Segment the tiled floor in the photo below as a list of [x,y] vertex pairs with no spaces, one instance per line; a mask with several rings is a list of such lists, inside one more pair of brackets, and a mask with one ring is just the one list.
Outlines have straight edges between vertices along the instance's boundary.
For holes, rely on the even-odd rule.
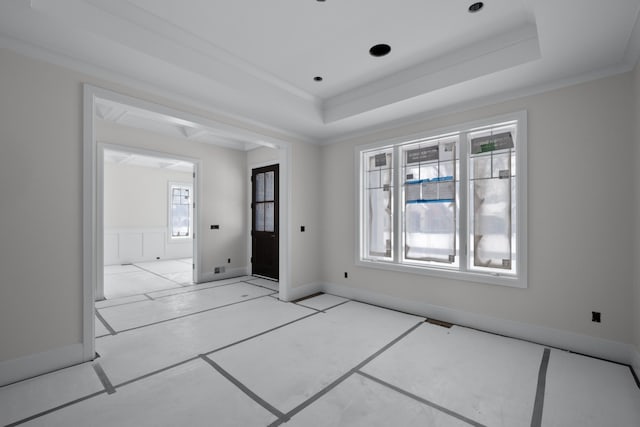
[[192,284],[193,275],[192,258],[155,261],[121,265],[110,265],[104,267],[104,295],[107,300],[119,298],[167,289],[172,289],[179,285],[183,286]]
[[[108,299],[97,304],[96,348],[100,356],[96,361],[0,388],[0,425],[67,426],[364,426],[619,426],[640,427],[640,392],[628,367],[456,326],[449,329],[426,323],[426,319],[324,294],[292,304],[278,301],[276,284],[247,276],[199,285],[165,287],[139,295]],[[158,269],[154,274],[172,274]],[[127,270],[112,274],[130,274]]]

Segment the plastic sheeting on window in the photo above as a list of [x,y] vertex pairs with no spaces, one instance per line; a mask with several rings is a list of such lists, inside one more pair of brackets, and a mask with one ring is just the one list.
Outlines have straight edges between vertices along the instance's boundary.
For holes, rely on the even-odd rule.
[[513,140],[511,132],[503,132],[493,135],[482,135],[471,139],[470,174],[470,186],[472,221],[473,250],[472,265],[478,268],[488,268],[508,270],[512,270],[513,252],[512,248],[513,230],[513,221],[512,214],[514,210],[512,196],[514,175],[512,165],[515,161],[515,156]]
[[455,263],[457,230],[456,181],[456,146],[457,138],[448,138],[440,140],[429,141],[411,145],[404,149],[404,157],[403,174],[405,179],[404,186],[405,218],[404,225],[404,256],[406,260],[448,263]]
[[370,154],[365,159],[365,165],[367,166],[365,188],[367,189],[365,194],[366,200],[365,212],[366,218],[367,248],[366,252],[368,256],[388,258],[392,257],[392,152],[379,152]]

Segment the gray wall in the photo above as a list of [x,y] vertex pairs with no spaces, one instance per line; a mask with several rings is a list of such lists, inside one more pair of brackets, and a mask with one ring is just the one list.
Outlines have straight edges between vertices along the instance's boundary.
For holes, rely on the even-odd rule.
[[[83,165],[82,124],[82,84],[87,83],[218,121],[243,127],[231,119],[153,95],[23,56],[8,49],[0,49],[0,159],[0,343],[0,374],[4,374],[28,355],[28,361],[41,354],[66,358],[75,352],[82,339],[82,178]],[[290,140],[292,155],[291,180],[295,182],[290,195],[292,224],[305,224],[317,234],[319,230],[317,187],[319,178],[317,162],[319,148]],[[243,195],[232,203],[222,203],[218,193],[205,186],[204,204],[201,208],[201,220],[203,224],[228,222],[236,230],[246,226],[246,186],[234,190],[232,184],[225,187]],[[313,233],[292,236],[292,287],[319,281],[318,248]],[[174,152],[177,139],[157,137],[152,143],[133,130],[102,123],[97,131],[104,141],[146,147],[157,151]],[[211,183],[228,181],[230,170],[246,172],[246,154],[238,152],[229,163],[223,164],[222,159],[230,159],[227,155],[215,159],[218,148],[210,147],[207,154],[180,150],[175,152],[200,158],[211,157],[211,163],[204,161],[205,181]],[[204,244],[204,268],[211,268],[218,257],[228,258],[230,254],[216,252],[217,245],[211,241]],[[241,244],[233,246],[232,260],[246,258],[246,238],[240,238]],[[288,137],[266,130],[250,129],[287,141]],[[230,212],[236,212],[233,219],[224,218]]]
[[[633,214],[634,160],[629,154],[633,148],[631,74],[620,75],[495,105],[433,119],[327,146],[322,149],[323,232],[322,251],[324,257],[323,278],[326,282],[462,311],[588,335],[625,343],[633,342],[631,327],[634,311],[631,303],[634,259],[632,255],[635,218]],[[379,270],[354,266],[356,191],[354,181],[354,146],[444,127],[520,110],[528,111],[528,226],[529,284],[526,290]],[[603,322],[598,324],[591,322],[591,310],[601,311]],[[344,271],[350,272],[348,280],[343,277]]]

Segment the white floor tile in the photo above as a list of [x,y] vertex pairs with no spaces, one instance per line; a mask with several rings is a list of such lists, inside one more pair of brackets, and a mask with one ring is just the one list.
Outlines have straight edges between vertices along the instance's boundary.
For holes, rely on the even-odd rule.
[[328,294],[323,294],[318,296],[300,301],[298,304],[319,310],[324,310],[337,305],[346,301],[349,299]]
[[415,427],[434,426],[443,427],[468,426],[468,424],[453,417],[368,379],[358,374],[354,374],[286,423],[286,427],[334,427],[338,426],[353,427],[386,427],[390,426],[407,427]]
[[101,355],[100,362],[102,366],[114,385],[140,376],[249,337],[310,314],[312,310],[292,304],[283,304],[269,297],[266,297],[226,307],[147,327],[96,340],[96,350]]
[[0,388],[0,425],[4,425],[21,420],[37,413],[45,411],[87,395],[103,390],[104,388],[93,368],[91,363],[85,363]]
[[145,271],[139,272],[123,273],[115,275],[104,275],[104,291],[106,299],[111,299],[165,289],[169,289],[179,287],[176,283]]
[[98,316],[93,316],[95,317],[94,322],[94,327],[95,325],[94,332],[96,337],[106,335],[111,333],[109,331],[97,317]]
[[105,427],[120,426],[265,426],[277,418],[257,404],[203,361],[196,360],[119,389],[114,394],[95,397],[36,419],[25,425],[54,427],[83,426]]
[[162,274],[163,277],[176,283],[181,284],[193,284],[193,273],[190,269],[190,271],[171,273],[166,273]]
[[96,301],[95,306],[97,308],[103,308],[112,306],[117,305],[126,304],[141,301],[148,300],[148,298],[143,295],[134,295],[130,296],[106,299],[101,301]]
[[[425,319],[350,301],[325,313],[321,313],[268,334],[213,354],[209,356],[257,394],[283,412],[287,412],[312,396],[406,331],[418,322]],[[287,307],[293,305],[274,302],[280,306]]]
[[142,271],[134,265],[132,264],[125,264],[123,265],[112,265],[104,266],[104,274],[106,275],[123,273],[136,272]]
[[253,278],[250,280],[246,280],[250,283],[260,286],[266,287],[273,290],[278,291],[279,287],[279,283],[275,281],[259,278]]
[[221,306],[249,299],[267,295],[272,292],[267,289],[258,287],[245,283],[239,283],[231,285],[212,288],[195,292],[183,293],[153,300],[142,301],[134,304],[129,304],[110,307],[98,310],[113,329],[117,331],[133,328]]
[[192,266],[178,260],[158,260],[160,261],[155,261],[136,263],[135,265],[140,268],[157,274],[163,275],[168,273],[191,272],[192,270]]
[[162,298],[167,296],[176,295],[183,293],[195,292],[200,290],[212,288],[221,286],[225,286],[234,283],[239,283],[245,281],[250,276],[242,276],[240,277],[208,282],[197,284],[193,284],[172,289],[159,291],[150,292],[147,294],[154,298]]
[[362,369],[365,372],[470,419],[485,425],[510,427],[530,426],[537,387],[537,379],[544,348],[540,346],[459,327],[448,328],[425,324]]
[[181,262],[191,265],[193,264],[193,258],[184,258],[180,259],[175,260]]
[[545,391],[545,398],[543,410],[542,425],[546,427],[576,426],[585,427],[614,426],[640,426],[640,391],[636,385],[628,367],[558,350],[552,350],[550,354]]

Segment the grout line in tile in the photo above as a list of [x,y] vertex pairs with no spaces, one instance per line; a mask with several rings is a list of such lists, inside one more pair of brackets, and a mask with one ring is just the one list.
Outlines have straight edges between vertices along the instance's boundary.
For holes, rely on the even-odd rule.
[[13,427],[29,422],[33,420],[57,411],[81,402],[92,398],[106,393],[105,389],[97,392],[82,397],[63,404],[35,414],[18,421],[8,424],[4,427]]
[[243,282],[248,284],[254,286],[262,288],[272,290],[270,291],[278,292],[278,290],[273,290],[275,289],[266,286],[254,283],[249,282],[251,281],[244,280]]
[[312,307],[306,306],[302,304],[295,302],[290,302],[290,303],[295,305],[301,307],[319,312],[320,313],[325,313],[325,311],[323,310]]
[[207,356],[212,354],[242,343],[258,337],[274,331],[289,325],[300,321],[315,315],[319,314],[318,312],[314,312],[294,320],[285,323],[267,330],[251,336],[232,343],[218,348],[208,352],[202,353]]
[[[390,342],[358,364],[353,368],[335,380],[327,386],[308,399],[297,406],[285,414],[287,418],[291,418],[316,401],[341,383],[387,350],[398,342],[403,339],[420,326],[424,322],[422,321],[417,323]],[[280,425],[285,421],[277,420],[269,425],[269,427],[275,427]]]
[[95,372],[99,379],[103,385],[105,392],[110,395],[116,392],[116,391],[104,370],[98,362],[94,362],[92,365]]
[[[189,293],[196,292],[222,287],[228,286],[241,283],[246,283],[243,281],[236,281],[238,282],[227,283],[194,289],[182,292],[178,292],[157,297],[153,298],[156,299],[160,299],[178,295],[181,295]],[[185,285],[184,287],[192,286],[196,286],[194,285]],[[174,288],[177,289],[182,289],[180,288]]]
[[[137,267],[146,272],[156,276],[172,282],[179,285],[179,286],[183,286],[178,282],[163,275],[144,268],[139,266],[140,265],[133,264]],[[179,273],[181,272],[177,272],[175,273]]]
[[550,355],[550,349],[545,347],[539,370],[537,388],[531,422],[531,427],[540,427],[542,423],[542,418],[545,394],[546,378]]
[[426,405],[436,410],[476,427],[484,427],[484,425],[474,421],[460,414],[450,410],[435,403],[409,392],[385,381],[359,370],[356,373],[364,377],[410,398]]
[[182,315],[142,325],[134,327],[123,329],[116,332],[118,333],[122,333],[140,329],[155,325],[177,320],[191,316],[215,310],[235,305],[262,298],[263,298],[269,295],[263,295],[223,305],[202,310],[195,312]]
[[143,293],[145,294],[141,294],[143,295],[149,300],[153,301],[155,299],[146,293]]
[[198,359],[200,356],[195,356],[167,366],[148,373],[123,382],[116,385],[114,387],[116,390],[120,388],[142,380],[169,370],[188,363]]
[[117,335],[117,333],[102,316],[97,308],[94,309],[96,316],[106,329],[109,331],[110,335]]
[[344,301],[329,307],[324,309],[325,313],[326,312],[332,309],[345,304],[351,302],[351,300],[348,300]]
[[[289,325],[315,315],[319,313],[312,313],[291,321],[290,321],[278,326],[246,338],[237,341],[223,346],[202,354],[206,356],[231,347],[257,337]],[[160,369],[123,382],[114,386],[117,389],[122,387],[149,377],[168,370],[190,362],[201,357],[199,356],[195,356]]]
[[284,413],[283,413],[263,399],[246,386],[215,362],[207,356],[203,354],[200,358],[215,369],[220,374],[242,391],[245,394],[255,402],[284,422],[288,421]]

